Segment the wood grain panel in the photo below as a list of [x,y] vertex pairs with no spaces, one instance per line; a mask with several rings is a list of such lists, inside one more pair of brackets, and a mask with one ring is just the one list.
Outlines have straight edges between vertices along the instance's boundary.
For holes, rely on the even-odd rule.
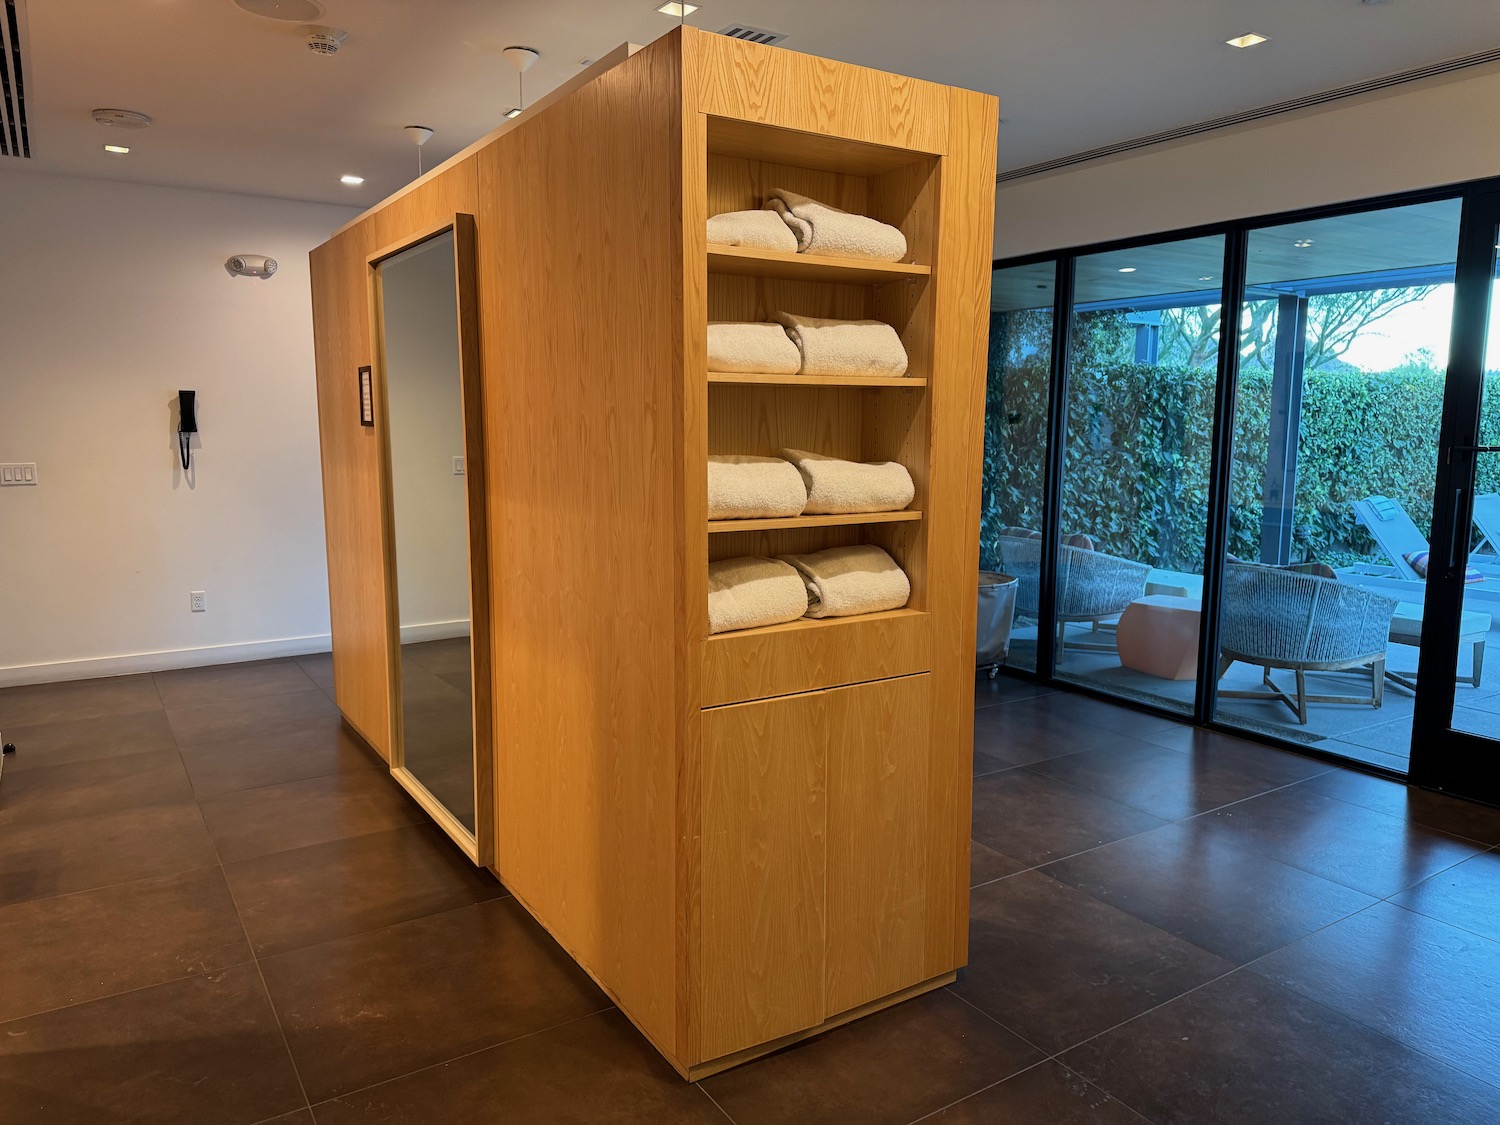
[[[932,664],[932,625],[930,616],[910,609],[843,619],[801,620],[790,625],[722,634],[708,638],[704,645],[702,686],[704,707],[708,707],[869,680],[882,679],[928,671]],[[824,534],[834,534],[840,529],[828,529]]]
[[921,525],[927,538],[926,604],[946,641],[934,650],[932,753],[928,816],[932,831],[927,877],[932,898],[928,919],[927,976],[964,964],[967,949],[969,831],[971,817],[973,684],[979,516],[987,344],[987,288],[991,268],[997,104],[991,96],[951,90],[948,114],[951,149],[942,166],[937,253],[940,280],[934,296],[933,379],[927,393],[933,414],[927,516]]
[[744,275],[710,274],[707,289],[707,321],[767,322],[771,320],[773,313],[781,311],[839,319],[863,319],[869,315],[869,291],[866,286],[843,285],[778,278],[762,278]]
[[775,456],[780,449],[790,447],[848,459],[860,459],[864,445],[864,396],[868,393],[859,389],[825,388],[812,392],[793,387],[715,384],[709,394],[708,453]]
[[697,1063],[822,1023],[824,1018],[826,771],[829,703],[822,692],[706,711],[703,717],[702,924]]
[[918,675],[828,691],[827,967],[825,974],[825,1010],[830,1014],[845,1011],[917,983],[926,977],[928,802],[932,675]]
[[710,153],[707,159],[707,207],[710,216],[732,211],[762,208],[772,190],[779,188],[798,193],[853,213],[866,213],[870,182],[866,177],[742,156],[727,156]]
[[680,518],[688,487],[679,459],[684,438],[683,149],[676,41],[657,42],[501,137],[479,154],[481,274],[486,365],[486,431],[490,455],[491,572],[496,614],[498,765],[497,857],[499,869],[570,953],[608,983],[632,1018],[668,1053],[678,1052],[677,861],[678,691],[686,532]]

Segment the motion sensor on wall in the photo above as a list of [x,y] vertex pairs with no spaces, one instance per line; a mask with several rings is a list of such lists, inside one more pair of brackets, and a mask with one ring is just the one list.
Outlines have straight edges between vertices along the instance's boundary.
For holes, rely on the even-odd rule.
[[232,276],[244,276],[262,278],[268,278],[277,271],[278,266],[275,260],[263,255],[242,254],[229,257],[225,264],[226,271]]

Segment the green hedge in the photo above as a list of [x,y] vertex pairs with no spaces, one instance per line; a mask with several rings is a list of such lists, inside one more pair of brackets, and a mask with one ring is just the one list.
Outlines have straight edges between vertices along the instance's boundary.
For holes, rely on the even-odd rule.
[[[1212,369],[1108,363],[1075,369],[1070,390],[1062,531],[1089,533],[1103,551],[1173,569],[1201,572],[1209,469],[1209,432],[1215,377]],[[1378,555],[1377,547],[1355,520],[1350,502],[1379,492],[1400,501],[1420,528],[1430,526],[1444,372],[1415,365],[1385,373],[1325,369],[1308,373],[1304,381],[1295,508],[1296,561],[1315,559],[1338,565]],[[1040,526],[1048,371],[1042,355],[1015,364],[1002,348],[993,349],[988,393],[981,537],[982,566],[997,567],[997,535],[1004,525]],[[1229,550],[1240,557],[1258,558],[1271,384],[1271,372],[1253,368],[1242,373],[1238,396]],[[1487,442],[1500,436],[1500,394],[1486,400],[1481,431]],[[1493,457],[1482,461],[1478,492],[1500,491],[1500,466]]]

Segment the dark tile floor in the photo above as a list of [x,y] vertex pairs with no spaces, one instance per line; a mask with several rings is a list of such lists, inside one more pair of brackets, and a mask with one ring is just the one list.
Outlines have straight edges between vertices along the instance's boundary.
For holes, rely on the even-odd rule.
[[978,687],[970,965],[955,985],[696,1085],[681,1081],[492,877],[476,873],[384,775],[378,760],[343,727],[330,700],[329,658],[312,658],[0,691],[0,729],[21,747],[0,783],[0,1121],[22,1123],[650,1122],[850,1123],[1494,1122],[1500,1110],[1500,814],[1105,704],[1003,680]]

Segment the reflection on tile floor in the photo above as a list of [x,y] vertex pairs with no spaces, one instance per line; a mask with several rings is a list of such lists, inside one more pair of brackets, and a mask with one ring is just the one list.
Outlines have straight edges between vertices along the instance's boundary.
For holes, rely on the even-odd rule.
[[18,745],[0,792],[0,1122],[299,1122],[861,1123],[1420,1122],[1424,1125],[1500,1121],[1500,811],[1406,788],[1257,744],[1005,678],[977,681],[970,963],[954,985],[695,1085],[680,1080],[492,876],[475,870],[386,776],[381,762],[338,721],[326,656],[166,674],[0,691],[0,724]]

